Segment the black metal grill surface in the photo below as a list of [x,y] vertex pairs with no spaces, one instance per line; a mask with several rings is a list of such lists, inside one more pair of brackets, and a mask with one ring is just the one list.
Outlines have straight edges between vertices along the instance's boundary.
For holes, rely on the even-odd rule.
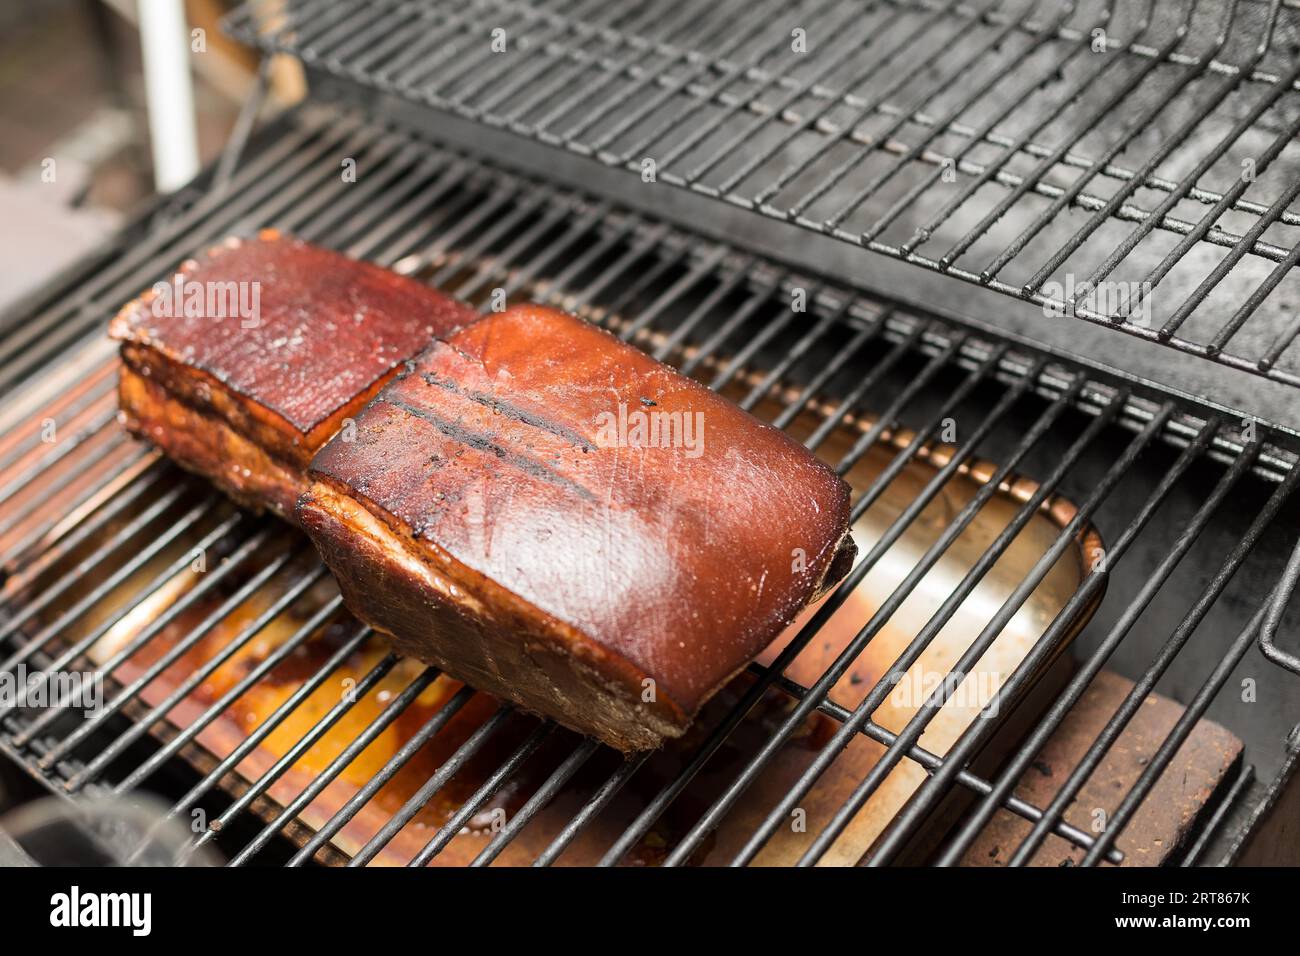
[[[784,660],[750,669],[754,682],[724,718],[707,724],[680,770],[659,783],[604,855],[615,864],[686,794],[741,728],[776,746],[815,708],[841,728],[819,753],[829,761],[843,740],[860,733],[884,745],[883,768],[914,761],[930,775],[864,862],[890,863],[947,789],[954,786],[977,798],[936,858],[955,862],[994,812],[1003,808],[1036,824],[1016,857],[1023,863],[1050,833],[1087,850],[1086,862],[1119,861],[1113,843],[1201,715],[1235,728],[1251,722],[1231,688],[1246,674],[1275,702],[1295,693],[1291,675],[1265,661],[1255,646],[1297,524],[1295,456],[1266,425],[1249,426],[1189,401],[1136,389],[1076,364],[998,341],[620,209],[617,205],[511,174],[336,108],[313,105],[258,133],[227,181],[206,181],[157,211],[15,325],[3,343],[2,374],[17,405],[86,352],[83,396],[56,414],[63,438],[16,474],[14,463],[40,447],[42,421],[21,422],[0,465],[4,528],[21,521],[11,502],[32,486],[79,489],[69,515],[35,526],[0,557],[8,575],[0,611],[0,668],[82,668],[93,642],[187,574],[195,547],[223,553],[196,591],[242,580],[226,612],[274,579],[282,596],[237,636],[251,642],[272,617],[329,579],[307,546],[286,529],[239,512],[120,431],[113,417],[111,354],[102,329],[115,308],[193,252],[231,233],[272,226],[421,277],[453,294],[482,304],[494,288],[577,311],[718,389],[744,385],[742,403],[784,426],[810,412],[827,428],[847,414],[871,414],[863,440],[838,466],[844,472],[875,441],[909,428],[916,437],[893,447],[890,472],[855,498],[854,516],[864,513],[959,405],[961,429],[949,475],[975,454],[1002,465],[993,485],[1015,472],[1035,479],[1043,496],[1064,494],[1101,533],[1108,554],[1087,574],[999,699],[1026,682],[1104,585],[1108,596],[1075,645],[1081,668],[995,776],[980,776],[969,765],[992,727],[979,720],[943,758],[917,744],[941,697],[898,734],[827,699],[834,672],[808,687],[783,675]],[[61,709],[0,713],[0,748],[60,794],[162,791],[182,819],[199,807],[216,823],[201,835],[234,862],[368,862],[412,815],[485,749],[511,716],[505,706],[455,752],[361,852],[348,861],[328,841],[359,803],[314,833],[266,795],[288,763],[249,780],[234,771],[238,758],[189,761],[197,769],[177,782],[178,755],[195,756],[198,736],[215,712],[187,722],[141,702],[151,672],[128,680],[119,670],[168,623],[155,619],[129,648],[102,665],[114,689],[104,713],[87,720]],[[1062,820],[1072,797],[1152,688],[1176,695],[1189,705],[1104,834],[1086,833]],[[1108,661],[1136,677],[1137,685],[1050,807],[1031,806],[1011,792],[1046,739]],[[576,787],[579,771],[603,751],[537,721],[410,862],[426,863],[544,746],[561,739],[567,753],[474,862],[489,864],[541,808]],[[754,747],[662,854],[666,864],[687,863],[766,767],[769,748]],[[581,793],[576,811],[537,862],[560,861],[567,846],[644,767],[635,756]],[[368,636],[334,597],[285,644],[285,655],[326,623],[347,629],[337,655],[305,680],[314,688]],[[398,664],[390,653],[304,735],[290,755],[302,755]],[[1250,761],[1232,795],[1239,798],[1283,763],[1283,740],[1246,736]],[[426,670],[355,735],[351,756],[395,722],[437,674]],[[790,788],[734,861],[749,862],[813,781]],[[813,862],[880,781],[872,775],[810,845],[804,862]],[[443,727],[436,715],[375,775],[370,793]],[[790,712],[773,726],[756,724],[752,708],[768,690],[790,696]],[[980,641],[991,640],[1036,586],[1031,572],[998,612]],[[862,626],[852,646],[860,652],[893,611],[887,605]],[[356,157],[366,173],[354,184],[339,177],[339,157]],[[884,549],[873,549],[832,600],[841,600]],[[980,562],[991,563],[1015,535],[1008,529],[989,542]],[[793,288],[809,289],[809,312],[791,312]],[[324,788],[348,763],[341,756],[311,786]],[[163,557],[172,563],[143,583],[138,570]],[[973,515],[962,512],[943,531],[951,542]],[[1081,524],[1070,523],[1052,546],[1068,547]],[[270,721],[249,735],[249,748],[275,729]],[[945,603],[932,618],[937,630],[956,607]],[[302,702],[304,691],[275,711],[281,719]],[[913,509],[890,528],[900,534],[918,513]],[[1192,863],[1206,850],[1203,839],[1183,856]],[[795,643],[816,639],[816,618]],[[266,679],[254,670],[240,687]]]
[[1300,215],[1291,208],[1300,190],[1300,60],[1294,55],[1298,11],[1291,2],[1256,0],[988,0],[798,0],[683,0],[653,4],[591,0],[469,0],[465,4],[259,0],[243,7],[227,21],[234,34],[267,50],[289,52],[316,69],[525,136],[862,246],[1040,306],[1288,384],[1300,384],[1295,266]]

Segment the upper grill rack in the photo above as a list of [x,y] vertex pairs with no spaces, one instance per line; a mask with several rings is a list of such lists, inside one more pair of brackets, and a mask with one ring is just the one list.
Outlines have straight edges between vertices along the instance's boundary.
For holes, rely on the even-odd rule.
[[1300,385],[1296,311],[1300,177],[1300,61],[1294,54],[1299,10],[1278,0],[1077,0],[879,0],[865,5],[855,0],[684,0],[663,4],[577,0],[471,0],[463,5],[255,0],[228,17],[227,29],[249,43],[295,55],[311,67],[640,173],[645,190],[678,185],[1015,297],[1055,314],[1073,316],[1290,385]]
[[[494,285],[582,312],[613,327],[719,387],[738,380],[751,385],[745,406],[778,395],[782,424],[807,403],[809,392],[781,387],[802,365],[847,374],[862,406],[881,409],[874,435],[908,425],[930,432],[945,412],[941,397],[965,395],[963,455],[977,450],[1041,476],[1042,492],[1071,495],[1102,531],[1110,553],[1084,580],[1034,653],[1047,655],[1077,610],[1108,580],[1112,599],[1094,621],[1092,648],[1055,710],[994,780],[968,768],[984,729],[976,727],[943,759],[917,746],[915,727],[898,734],[832,703],[822,682],[810,687],[755,665],[758,688],[769,686],[890,748],[889,760],[920,763],[933,777],[870,856],[876,864],[892,859],[949,782],[982,798],[945,852],[951,861],[1000,806],[1035,823],[1025,856],[1050,833],[1088,850],[1087,862],[1115,859],[1113,842],[1185,738],[1250,652],[1265,608],[1251,588],[1282,573],[1281,528],[1294,520],[1294,456],[1270,446],[1267,428],[1243,441],[1238,424],[1172,399],[1152,403],[1090,378],[1079,368],[981,340],[934,319],[829,286],[813,298],[806,320],[792,325],[786,283],[818,284],[727,246],[706,243],[597,200],[492,170],[389,129],[367,126],[353,114],[315,109],[256,139],[219,203],[193,202],[167,230],[137,244],[83,282],[57,327],[103,342],[99,330],[117,304],[202,247],[237,229],[271,225],[420,276],[462,297],[482,302]],[[83,659],[93,637],[148,607],[176,573],[185,577],[194,545],[219,544],[227,558],[203,579],[207,589],[264,559],[236,597],[286,575],[275,609],[298,601],[324,575],[285,531],[230,510],[197,482],[176,482],[174,470],[124,437],[112,423],[111,366],[101,366],[55,414],[62,442],[39,453],[41,420],[6,435],[3,453],[7,583],[0,666],[64,667]],[[1118,652],[1143,674],[1133,705],[1163,677],[1200,689],[1141,779],[1128,792],[1113,831],[1098,838],[1064,822],[1069,796],[1044,809],[1017,799],[1011,790],[1050,730],[1087,687],[1087,677]],[[145,679],[123,674],[123,655],[102,666],[119,686],[109,714],[89,724],[20,711],[0,713],[0,747],[62,793],[131,789],[155,781],[216,715],[174,724],[163,705],[144,706]],[[224,803],[217,788],[236,778],[233,761],[209,760],[173,808],[183,814],[201,802],[223,826],[205,834],[238,863],[264,859],[277,833],[294,831],[293,813],[264,804],[281,767],[237,783]],[[606,863],[621,860],[749,720],[757,691],[712,725],[681,772],[655,784],[643,811],[607,850]],[[543,723],[524,736],[415,859],[423,863],[554,735]],[[591,743],[576,742],[477,861],[489,862],[595,758]],[[624,761],[582,796],[574,816],[539,860],[551,863],[644,768],[641,758]],[[759,749],[669,850],[667,862],[685,862],[764,769]],[[338,652],[306,678],[319,687],[367,634],[342,614],[336,597],[325,602],[285,646],[286,654],[327,621],[345,628]],[[311,721],[292,751],[300,756],[397,665],[389,654],[361,675],[356,694]],[[428,799],[499,734],[509,715],[503,711],[446,758],[414,799]],[[351,741],[358,749],[396,722],[436,674],[421,671]],[[15,507],[33,488],[76,495],[68,516],[28,527]],[[149,560],[175,545],[178,564],[106,607],[107,596]],[[1211,554],[1213,576],[1178,590],[1180,563],[1197,547]],[[300,833],[303,848],[282,859],[337,859],[324,831]],[[776,805],[737,859],[750,860],[786,815]],[[1132,711],[1110,719],[1085,759],[1099,760]],[[829,335],[853,344],[826,367],[810,345]],[[338,157],[362,157],[368,173],[354,185],[339,182]],[[74,603],[67,589],[90,573],[109,581]],[[401,812],[354,861],[363,863],[394,836]],[[85,617],[94,630],[67,647],[63,631]],[[408,738],[417,745],[439,738],[436,716]],[[1209,670],[1183,653],[1193,638],[1209,650]],[[34,629],[31,601],[44,602],[56,620]],[[270,612],[262,612],[233,641],[253,642]],[[62,557],[78,559],[55,580],[40,576]],[[1133,629],[1140,619],[1157,643],[1140,650]],[[920,454],[919,441],[896,451],[899,467]],[[146,732],[172,742],[141,755]],[[1259,607],[1243,629],[1238,609],[1243,599]],[[263,815],[248,834],[236,825],[259,807]],[[280,718],[303,704],[297,693],[276,708]],[[337,762],[315,778],[323,786],[344,771]],[[876,485],[855,500],[855,513],[881,492]],[[134,653],[147,651],[158,631],[145,630]],[[390,760],[371,780],[376,788],[392,772]],[[114,530],[86,554],[97,528]],[[700,323],[718,314],[726,320],[717,330]],[[75,318],[97,312],[91,326]]]

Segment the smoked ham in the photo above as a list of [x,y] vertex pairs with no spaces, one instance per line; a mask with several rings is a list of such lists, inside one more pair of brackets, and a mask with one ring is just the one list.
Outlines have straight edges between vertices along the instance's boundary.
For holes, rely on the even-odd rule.
[[126,305],[111,323],[110,334],[121,342],[120,405],[125,426],[189,470],[208,477],[237,501],[258,510],[266,508],[292,520],[295,501],[305,489],[305,470],[315,452],[377,393],[399,368],[432,341],[477,318],[477,312],[417,282],[382,268],[266,230],[251,240],[231,239],[181,266],[175,275]]
[[704,387],[576,317],[525,305],[489,316],[440,341],[402,369],[355,418],[355,427],[326,443],[309,467],[310,489],[298,502],[297,517],[334,573],[353,613],[390,637],[397,651],[624,751],[647,750],[683,733],[702,704],[781,633],[800,611],[852,566],[848,485],[800,444]]

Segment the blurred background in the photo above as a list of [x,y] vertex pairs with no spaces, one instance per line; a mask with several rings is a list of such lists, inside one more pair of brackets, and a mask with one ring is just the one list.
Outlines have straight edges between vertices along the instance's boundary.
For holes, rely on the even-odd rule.
[[[12,305],[106,237],[126,213],[156,191],[168,192],[185,182],[220,151],[255,80],[257,54],[223,37],[217,23],[237,0],[0,0],[0,223],[0,310]],[[277,59],[271,66],[268,109],[298,99],[304,90],[301,76],[293,61]]]

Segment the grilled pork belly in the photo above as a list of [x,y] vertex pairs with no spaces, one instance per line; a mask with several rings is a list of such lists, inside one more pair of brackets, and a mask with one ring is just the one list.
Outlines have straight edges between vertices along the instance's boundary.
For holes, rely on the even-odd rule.
[[390,637],[399,652],[436,665],[457,678],[625,751],[649,749],[682,734],[703,703],[777,636],[798,612],[846,572],[852,563],[848,485],[797,442],[641,352],[572,316],[539,307],[516,307],[468,326],[413,361],[356,417],[356,429],[327,443],[310,465],[311,488],[298,503],[298,518],[337,577],[351,611]]
[[391,378],[402,364],[439,337],[478,317],[474,310],[394,272],[267,230],[253,240],[232,239],[183,265],[170,281],[158,285],[124,307],[111,323],[110,334],[122,342],[120,404],[125,425],[188,469],[208,477],[240,503],[292,519],[295,501],[305,488],[305,470],[315,452]]

